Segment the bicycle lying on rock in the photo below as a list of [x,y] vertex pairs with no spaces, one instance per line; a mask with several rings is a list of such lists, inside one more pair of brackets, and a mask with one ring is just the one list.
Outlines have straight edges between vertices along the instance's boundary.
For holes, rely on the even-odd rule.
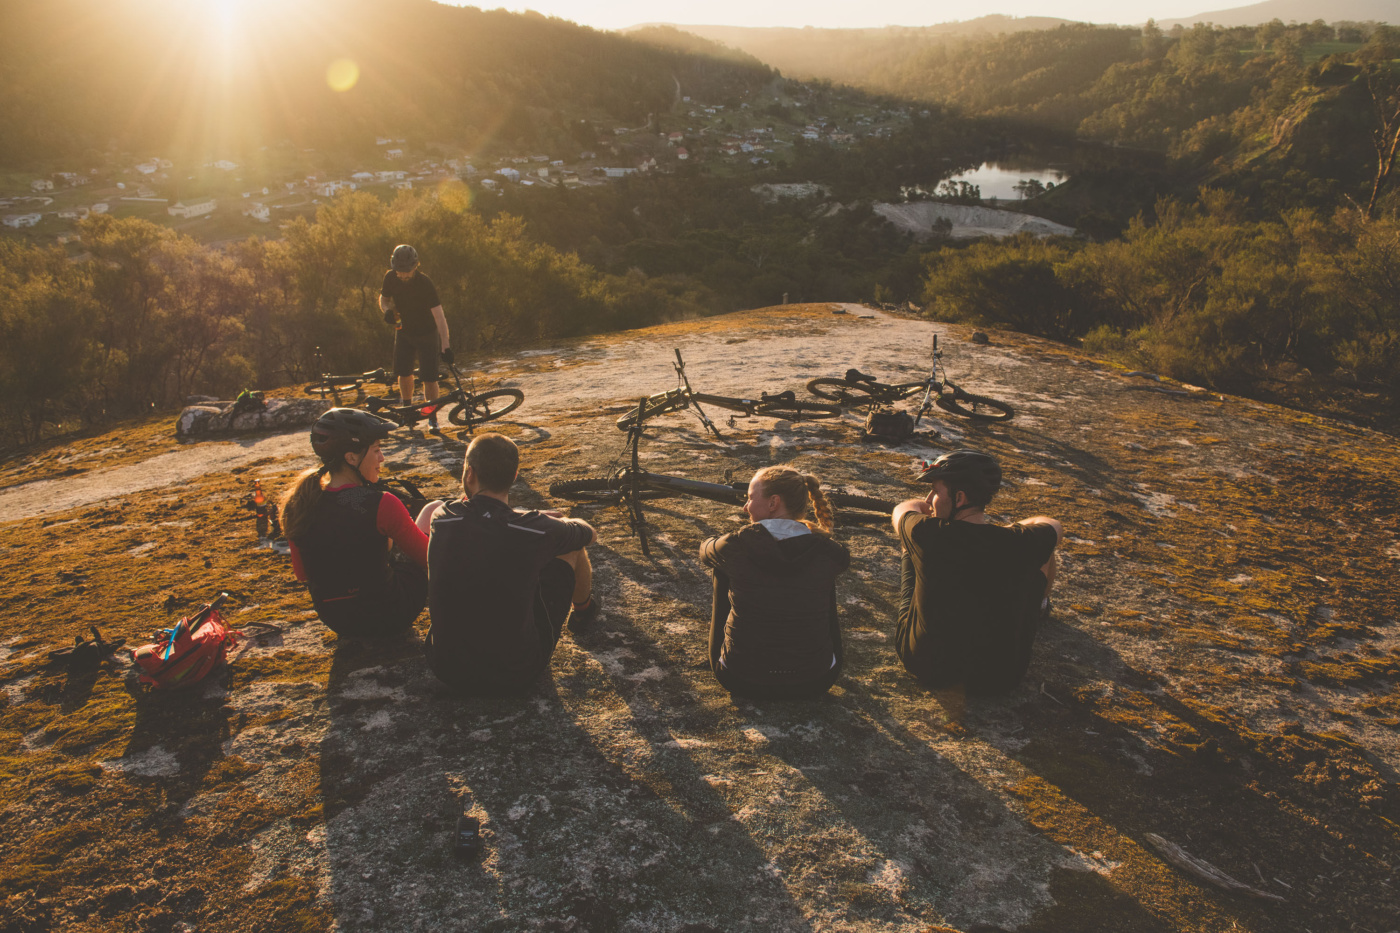
[[921,381],[905,383],[883,383],[853,368],[847,370],[845,378],[825,377],[811,380],[805,385],[812,394],[841,404],[854,406],[891,404],[924,393],[915,415],[915,426],[932,405],[951,413],[981,421],[1005,421],[1013,418],[1014,410],[1005,403],[988,397],[970,393],[948,380],[942,365],[942,353],[938,348],[938,336],[934,335],[932,345],[932,366],[928,377]]
[[761,393],[757,399],[719,396],[696,392],[689,383],[680,349],[674,349],[676,360],[673,365],[680,383],[677,388],[642,399],[638,406],[617,419],[619,429],[626,430],[657,415],[680,411],[689,408],[693,409],[705,427],[717,437],[721,434],[701,407],[701,403],[742,413],[750,417],[760,415],[795,421],[830,418],[840,416],[840,406],[799,400],[791,390],[772,395]]
[[337,405],[341,405],[341,396],[352,393],[357,401],[364,397],[363,386],[367,383],[381,383],[387,387],[392,387],[395,383],[396,379],[383,368],[358,374],[336,375],[325,372],[325,363],[319,345],[315,350],[315,366],[320,375],[319,381],[308,384],[305,388],[306,395],[322,398],[332,397]]
[[[623,453],[612,462],[607,476],[587,477],[553,483],[548,490],[550,495],[585,502],[625,505],[632,530],[638,535],[643,556],[651,558],[641,503],[645,500],[680,495],[688,495],[728,504],[743,505],[747,495],[748,482],[706,482],[644,470],[639,465],[639,445],[649,417],[680,409],[647,405],[648,399],[627,417],[628,424],[618,423],[629,432]],[[885,520],[895,507],[892,501],[832,491],[827,497],[839,516],[852,520]],[[683,374],[683,365],[677,350],[677,370]]]
[[444,410],[449,421],[454,425],[467,428],[470,433],[477,424],[497,419],[516,409],[524,400],[524,391],[514,388],[499,388],[477,393],[462,387],[459,373],[454,364],[448,363],[455,388],[433,399],[417,403],[403,404],[373,396],[365,400],[366,408],[371,412],[406,427],[412,427]]

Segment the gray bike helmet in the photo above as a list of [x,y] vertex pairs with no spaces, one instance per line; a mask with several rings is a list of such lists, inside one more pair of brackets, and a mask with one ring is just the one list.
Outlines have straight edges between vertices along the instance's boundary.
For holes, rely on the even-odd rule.
[[412,271],[419,263],[419,258],[416,250],[412,245],[402,244],[395,247],[391,256],[391,268],[396,271],[405,272]]
[[990,502],[1001,484],[1002,470],[996,459],[990,455],[970,449],[958,449],[943,455],[925,466],[917,478],[921,482],[944,481],[953,492],[962,491],[967,495],[967,507],[983,507]]
[[338,466],[345,453],[364,453],[374,442],[384,439],[398,425],[365,411],[351,408],[332,408],[319,417],[311,429],[310,437],[313,450],[320,459],[329,466]]

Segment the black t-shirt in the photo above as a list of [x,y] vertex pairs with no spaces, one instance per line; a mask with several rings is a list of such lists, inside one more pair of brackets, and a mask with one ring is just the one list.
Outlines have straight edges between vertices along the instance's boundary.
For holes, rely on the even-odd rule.
[[485,687],[504,688],[528,685],[547,661],[553,645],[544,643],[533,612],[541,571],[552,558],[587,546],[592,531],[582,522],[552,518],[537,511],[519,512],[491,496],[479,495],[465,502],[459,500],[446,504],[433,518],[428,548],[431,662],[435,671],[451,672],[454,680]]
[[897,650],[907,669],[929,685],[942,686],[963,683],[973,690],[1008,690],[1023,675],[1035,629],[1026,627],[1035,621],[1046,582],[1039,570],[1049,559],[1059,541],[1053,527],[1045,524],[1003,526],[937,519],[912,511],[900,521],[899,536],[914,570],[913,598],[899,623]]
[[436,331],[436,323],[430,310],[441,304],[435,285],[426,275],[419,271],[408,281],[401,280],[391,268],[385,275],[381,291],[382,295],[392,299],[400,320],[400,328],[406,337],[425,336]]

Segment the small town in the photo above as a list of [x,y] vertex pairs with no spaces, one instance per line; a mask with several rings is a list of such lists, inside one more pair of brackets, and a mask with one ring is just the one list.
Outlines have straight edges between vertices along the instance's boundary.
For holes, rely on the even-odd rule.
[[134,161],[117,159],[101,166],[37,176],[0,176],[0,234],[21,230],[28,239],[68,245],[71,259],[83,260],[76,224],[93,213],[138,217],[172,227],[203,242],[218,243],[266,233],[298,216],[312,217],[317,206],[343,192],[365,190],[390,199],[398,192],[462,182],[479,195],[503,195],[507,189],[588,187],[608,184],[635,174],[678,172],[688,165],[716,174],[733,175],[774,165],[798,144],[849,146],[862,139],[889,135],[910,120],[910,108],[885,109],[828,95],[823,103],[834,104],[842,115],[815,114],[801,122],[772,119],[774,110],[801,115],[809,90],[790,81],[785,92],[764,103],[701,103],[683,95],[671,114],[650,115],[644,127],[600,127],[594,147],[565,152],[501,152],[498,145],[472,153],[433,143],[414,145],[407,138],[376,135],[373,152],[347,171],[314,168],[321,161],[345,162],[343,155],[296,148],[289,142],[261,149],[257,159],[242,163],[223,157],[187,164],[157,155]]

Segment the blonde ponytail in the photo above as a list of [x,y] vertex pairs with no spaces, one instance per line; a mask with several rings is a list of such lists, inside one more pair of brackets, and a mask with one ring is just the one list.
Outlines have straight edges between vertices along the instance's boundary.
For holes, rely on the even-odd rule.
[[[811,530],[829,535],[834,527],[834,514],[831,506],[821,489],[819,479],[814,475],[800,472],[789,467],[775,466],[760,469],[755,475],[764,494],[779,496],[790,516],[807,525]],[[815,522],[805,519],[810,507],[815,514]]]
[[815,528],[812,522],[807,522],[809,528],[830,535],[834,527],[834,514],[831,504],[822,492],[819,479],[814,474],[802,474],[811,502],[815,518]]

